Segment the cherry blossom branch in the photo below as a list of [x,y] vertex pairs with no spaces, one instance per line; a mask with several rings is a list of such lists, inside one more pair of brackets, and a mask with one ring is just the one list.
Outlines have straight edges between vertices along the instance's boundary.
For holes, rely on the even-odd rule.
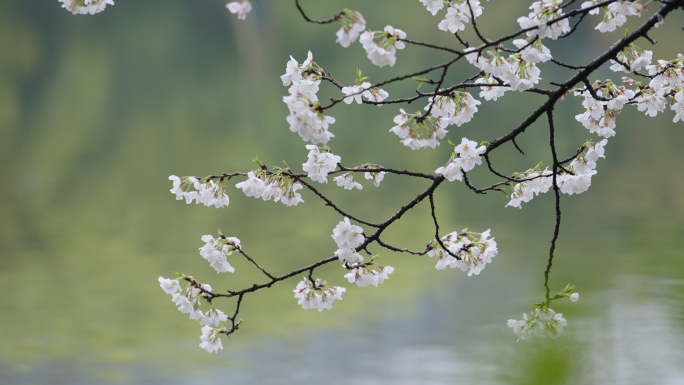
[[491,142],[487,147],[486,153],[488,153],[514,138],[521,133],[547,111],[553,108],[556,102],[561,99],[566,92],[585,79],[602,65],[607,62],[639,37],[643,36],[663,18],[672,11],[684,4],[683,0],[677,0],[676,2],[664,5],[660,9],[638,28],[632,32],[591,62],[582,70],[560,85],[560,87],[549,96],[549,100],[538,108],[519,125],[507,134]]
[[269,278],[274,280],[274,276],[269,273],[262,267],[253,259],[242,250],[239,246],[236,250],[242,255],[249,261],[253,264]]
[[[325,258],[309,265],[298,268],[279,276],[272,275],[251,257],[241,249],[237,238],[227,238],[222,235],[219,241],[208,235],[202,238],[210,248],[216,246],[211,252],[228,255],[233,251],[237,251],[242,255],[267,277],[268,281],[236,291],[228,290],[222,293],[213,292],[209,286],[198,283],[191,277],[183,276],[193,289],[198,291],[205,300],[209,302],[218,297],[230,298],[237,297],[236,307],[232,317],[225,316],[231,323],[230,329],[221,329],[219,333],[230,334],[237,330],[241,321],[236,321],[244,295],[266,288],[300,274],[304,274],[304,278],[299,285],[306,285],[314,291],[322,292],[327,287],[325,281],[314,279],[314,273],[317,268],[335,261],[342,261],[345,268],[351,271],[346,277],[353,283],[354,275],[375,265],[374,257],[365,262],[359,252],[364,251],[370,255],[369,247],[375,242],[381,247],[392,251],[414,255],[428,255],[433,256],[435,251],[440,253],[440,260],[437,267],[442,269],[447,254],[457,261],[466,261],[471,257],[469,249],[478,243],[485,244],[490,230],[480,233],[473,233],[465,230],[461,234],[452,233],[444,237],[440,237],[440,225],[437,217],[434,193],[444,180],[462,180],[466,187],[478,194],[485,194],[489,191],[504,191],[504,187],[509,187],[515,194],[508,205],[520,208],[520,202],[528,202],[536,193],[548,191],[550,177],[555,199],[555,224],[546,267],[544,274],[544,282],[546,302],[538,306],[538,310],[548,308],[548,304],[555,299],[569,297],[569,286],[552,298],[549,283],[557,242],[559,238],[561,221],[560,192],[568,193],[569,178],[583,176],[582,167],[593,169],[596,165],[593,161],[603,156],[602,146],[607,142],[583,144],[570,158],[559,160],[556,146],[556,130],[553,113],[556,104],[574,89],[585,100],[589,99],[588,93],[596,102],[606,102],[598,105],[606,111],[613,108],[606,106],[607,102],[619,102],[625,104],[634,104],[639,103],[638,99],[648,95],[654,91],[650,86],[641,85],[637,93],[631,90],[623,96],[609,80],[598,84],[595,88],[588,79],[598,68],[612,60],[616,61],[625,68],[638,75],[653,79],[671,68],[672,63],[655,75],[644,75],[631,70],[630,65],[619,59],[618,54],[629,47],[637,39],[642,37],[656,44],[648,35],[649,31],[666,17],[673,10],[680,7],[684,8],[684,0],[661,1],[664,5],[635,30],[619,41],[585,66],[576,66],[564,63],[549,57],[537,60],[541,62],[551,60],[555,65],[575,71],[571,77],[563,82],[549,82],[557,88],[548,90],[531,87],[520,87],[505,76],[497,77],[487,72],[497,73],[482,65],[474,64],[480,69],[477,74],[466,79],[457,84],[442,88],[452,65],[464,57],[471,63],[478,63],[485,50],[493,47],[492,56],[501,59],[498,52],[507,52],[514,53],[506,60],[525,65],[537,63],[523,58],[526,51],[538,41],[534,33],[530,33],[527,42],[512,42],[518,49],[509,49],[502,46],[503,43],[532,31],[539,30],[539,35],[543,38],[543,28],[550,27],[556,23],[565,20],[563,31],[569,27],[570,18],[579,16],[571,29],[562,35],[554,34],[553,39],[566,37],[574,33],[585,18],[592,10],[608,6],[618,0],[608,0],[589,7],[573,10],[556,18],[542,22],[537,26],[522,29],[492,41],[487,40],[480,31],[475,20],[476,13],[470,1],[466,1],[470,16],[469,20],[477,36],[483,44],[475,49],[469,49],[464,52],[441,46],[405,39],[402,30],[395,33],[391,26],[385,29],[384,41],[377,46],[384,50],[382,44],[391,44],[397,41],[451,53],[456,55],[447,62],[406,75],[399,76],[382,81],[370,87],[375,88],[388,84],[405,80],[440,70],[439,79],[416,79],[435,86],[433,92],[422,92],[415,90],[416,94],[408,97],[385,100],[386,96],[372,100],[361,101],[361,97],[368,88],[368,82],[364,83],[359,72],[355,88],[345,87],[330,74],[325,72],[309,57],[309,68],[294,61],[294,67],[288,61],[287,73],[283,77],[283,83],[294,82],[293,74],[299,75],[297,82],[290,91],[297,100],[291,104],[287,102],[292,114],[302,108],[322,121],[323,131],[327,130],[327,124],[332,124],[335,119],[322,115],[323,111],[332,107],[343,101],[349,103],[351,98],[358,102],[372,105],[408,103],[424,98],[431,98],[425,113],[406,114],[402,109],[402,114],[395,117],[395,122],[404,119],[417,123],[409,129],[427,130],[430,140],[437,138],[442,139],[445,133],[438,125],[444,122],[443,117],[452,119],[456,116],[453,112],[445,114],[446,108],[437,104],[438,97],[451,96],[450,103],[463,103],[457,108],[477,111],[476,105],[480,102],[474,101],[471,105],[461,101],[473,98],[469,93],[457,92],[455,90],[481,87],[484,93],[485,88],[503,92],[500,87],[509,88],[513,90],[540,94],[546,96],[545,100],[520,123],[506,134],[491,142],[483,142],[483,147],[475,148],[478,144],[463,137],[462,145],[451,144],[454,150],[448,163],[431,174],[382,167],[368,164],[353,168],[344,167],[339,156],[333,154],[327,146],[321,153],[317,143],[327,143],[329,137],[325,137],[321,140],[311,140],[313,144],[306,147],[311,151],[309,161],[313,163],[317,156],[335,159],[329,163],[315,163],[324,170],[313,171],[310,162],[304,165],[305,174],[295,173],[287,166],[270,171],[265,165],[259,163],[260,169],[249,173],[227,173],[201,178],[190,177],[183,180],[174,176],[169,178],[175,182],[173,192],[177,194],[177,200],[185,196],[188,201],[195,199],[209,205],[204,197],[212,194],[215,199],[224,192],[222,185],[215,185],[213,181],[217,180],[222,183],[236,176],[248,176],[252,186],[243,181],[243,192],[247,195],[266,199],[267,193],[255,193],[257,183],[275,183],[269,187],[279,188],[280,194],[274,200],[279,200],[288,205],[297,204],[296,200],[302,197],[294,191],[305,187],[345,219],[333,230],[333,236],[339,248],[332,257]],[[354,174],[360,172],[368,173],[366,179],[369,175],[381,176],[373,182],[378,185],[384,173],[427,179],[431,181],[430,185],[401,207],[382,223],[373,223],[348,214],[307,180],[323,183],[328,181],[327,176],[346,173],[335,178],[338,184],[348,189],[355,187],[361,188],[361,185],[353,181]],[[494,169],[489,154],[504,144],[510,142],[522,155],[526,155],[516,141],[517,137],[542,116],[546,114],[549,133],[549,142],[552,158],[552,171],[541,170],[541,163],[524,173],[514,173],[510,177]],[[424,251],[415,251],[389,244],[381,240],[381,235],[393,224],[401,219],[404,214],[428,198],[435,234],[435,241],[430,241]],[[346,95],[340,98],[331,98],[330,104],[321,107],[314,93],[311,98],[302,95],[308,91],[301,91],[307,87],[318,89],[319,80],[325,80],[341,90]],[[483,188],[478,188],[469,180],[468,173],[477,164],[481,164],[481,156],[484,156],[488,168],[491,173],[503,179]],[[341,20],[346,28],[352,24],[344,24],[351,11],[345,10],[328,20],[315,20],[308,17],[301,6],[299,0],[295,0],[296,7],[306,21],[318,24],[326,24]],[[472,119],[472,112],[468,112],[457,120],[451,120],[448,124],[462,124]],[[160,278],[160,283],[166,292],[172,295],[173,282]],[[411,148],[416,144],[410,140],[424,140],[424,130],[407,140],[411,145],[404,143]],[[360,226],[352,225],[349,220],[375,229],[368,235]],[[576,0],[569,0],[552,11],[552,13],[576,3]],[[455,245],[450,241],[455,237],[462,242],[459,251],[453,251]],[[207,248],[202,248],[199,253],[206,259],[212,259],[211,255],[207,256]],[[457,33],[453,34],[463,46],[469,47],[468,43],[461,38]],[[664,96],[674,96],[676,90],[670,89]],[[373,40],[378,36],[378,32],[368,31]],[[215,204],[217,208],[220,204],[227,205],[227,195],[224,200]],[[547,49],[541,45],[536,47],[540,53]],[[343,185],[343,180],[348,177],[352,183]],[[482,76],[482,83],[472,82],[477,78]],[[478,274],[482,267],[478,270],[471,270],[469,274]],[[376,64],[383,66],[389,64],[385,62],[378,64],[374,59],[370,59]],[[493,78],[497,83],[484,83]],[[575,89],[581,82],[585,88]],[[429,146],[433,147],[440,142],[431,142]],[[599,95],[599,92],[605,95],[610,95],[611,99]],[[284,196],[286,193],[290,194],[287,203]],[[485,96],[485,100],[496,99],[490,96]],[[189,184],[196,189],[189,192]],[[197,314],[191,314],[191,319],[196,319]],[[353,237],[353,243],[344,237]],[[228,265],[222,272],[233,268]],[[544,186],[544,191],[540,188],[528,186]],[[426,120],[435,127],[425,124]],[[308,135],[300,133],[303,139]],[[456,165],[461,168],[447,168]],[[295,297],[301,299],[295,290]],[[397,49],[404,48],[402,43]],[[395,65],[393,59],[389,65]],[[436,251],[436,244],[441,248]],[[541,19],[535,19],[539,24]],[[392,129],[404,128],[398,126]],[[571,161],[570,166],[564,166]],[[179,303],[179,309],[184,305]],[[620,107],[614,110],[619,112]],[[340,43],[346,47],[345,42]],[[537,84],[533,81],[531,85]]]
[[306,187],[324,201],[325,201],[326,205],[332,207],[336,211],[343,216],[351,219],[359,223],[372,227],[380,229],[381,225],[376,224],[365,221],[358,218],[347,213],[342,210],[329,199],[322,194],[315,188],[310,184],[298,177],[299,182]]

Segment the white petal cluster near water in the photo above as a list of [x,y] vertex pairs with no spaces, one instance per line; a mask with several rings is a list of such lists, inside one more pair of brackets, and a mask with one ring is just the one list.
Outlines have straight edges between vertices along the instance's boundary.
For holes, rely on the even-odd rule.
[[497,244],[493,238],[489,238],[490,234],[490,230],[480,233],[465,231],[461,233],[455,232],[450,233],[440,239],[449,252],[444,249],[436,241],[432,241],[429,246],[428,256],[433,257],[439,257],[435,269],[442,270],[447,268],[445,267],[458,268],[468,272],[468,276],[474,275],[478,275],[485,267],[498,253]]
[[103,11],[107,5],[114,5],[114,0],[59,0],[62,4],[62,8],[66,9],[74,14],[90,14],[92,15]]
[[251,0],[242,0],[240,1],[234,1],[226,4],[226,8],[233,14],[237,15],[238,19],[245,20],[247,15],[252,9]]

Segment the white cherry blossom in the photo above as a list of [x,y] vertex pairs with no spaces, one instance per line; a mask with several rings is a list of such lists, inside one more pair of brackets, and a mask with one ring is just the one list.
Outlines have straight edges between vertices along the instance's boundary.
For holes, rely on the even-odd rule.
[[[618,60],[618,61],[611,60],[612,65],[610,67],[611,70],[618,72],[623,72],[638,71],[651,65],[651,63],[653,52],[648,50],[644,50],[631,43],[627,48],[621,51],[616,55]],[[625,68],[624,63],[629,68]]]
[[251,0],[241,0],[239,1],[234,1],[226,4],[226,8],[233,14],[237,14],[239,20],[245,20],[247,15],[252,9]]
[[236,188],[242,189],[243,192],[246,196],[260,198],[263,194],[266,188],[266,184],[261,178],[257,177],[253,171],[248,172],[248,178],[246,181],[240,182],[236,184]]
[[587,191],[591,184],[591,180],[592,176],[596,174],[596,170],[589,170],[583,174],[572,175],[566,174],[559,175],[557,178],[557,182],[561,192],[568,195],[579,194]]
[[595,143],[587,150],[586,155],[586,159],[596,162],[600,158],[605,158],[604,154],[606,149],[604,149],[608,142],[608,139],[604,139],[599,142]]
[[509,84],[511,89],[517,91],[525,91],[533,87],[538,83],[541,78],[539,77],[540,71],[535,65],[519,58],[520,54],[514,54],[508,60],[511,70],[500,75],[506,84]]
[[176,195],[176,199],[181,201],[184,197],[184,192],[182,188],[182,187],[184,183],[182,179],[175,175],[172,175],[167,178],[173,182],[173,186],[170,190],[170,192]]
[[358,38],[360,33],[364,31],[366,27],[366,23],[361,13],[354,11],[345,9],[341,14],[338,20],[342,23],[342,27],[336,33],[337,38],[336,42],[340,43],[341,46],[346,48]]
[[[468,276],[474,275],[478,275],[485,267],[498,253],[497,244],[493,238],[489,239],[490,230],[480,233],[465,230],[460,233],[453,231],[440,239],[449,252],[445,251],[438,242],[433,241],[427,246],[429,247],[428,256],[432,257],[437,256],[438,260],[435,269],[442,270],[447,267],[454,268],[458,268],[465,272],[468,271]],[[456,258],[450,254],[459,256]]]
[[401,39],[406,39],[406,32],[387,25],[383,31],[365,31],[360,37],[360,41],[367,53],[368,57],[372,63],[382,68],[387,65],[392,66],[396,63],[396,51],[405,48],[405,44]]
[[208,352],[219,352],[217,351],[223,348],[220,337],[220,330],[212,328],[208,326],[204,326],[201,330],[203,334],[200,336],[201,342],[200,347]]
[[[603,19],[595,28],[601,32],[612,32],[618,27],[623,25],[626,21],[628,16],[640,16],[646,9],[646,7],[638,1],[626,0],[618,0],[615,2],[610,4],[606,7],[603,7],[604,12]],[[582,8],[587,8],[596,4],[596,0],[592,0],[582,4]],[[594,9],[589,14],[598,14],[598,10]]]
[[[471,17],[471,7],[472,9],[472,15],[476,18],[482,14],[482,8],[479,0],[456,0],[450,2],[445,18],[438,24],[438,29],[454,33],[465,29],[465,24],[469,22]],[[469,9],[468,3],[470,3],[470,7]]]
[[419,0],[424,6],[426,6],[427,10],[432,13],[433,16],[437,14],[444,6],[444,1],[442,0]]
[[220,323],[228,320],[228,316],[220,310],[216,309],[212,307],[212,309],[208,310],[202,317],[199,324],[208,326],[212,325],[219,326]]
[[470,121],[474,115],[478,110],[477,105],[481,105],[481,102],[473,98],[471,94],[467,92],[453,92],[453,96],[456,107],[454,112],[449,121],[449,124],[455,124],[460,126]]
[[468,140],[467,138],[462,138],[462,142],[455,147],[449,162],[435,171],[438,174],[443,175],[448,181],[458,180],[462,180],[462,171],[468,172],[476,166],[482,164],[481,156],[486,150],[485,146],[478,147],[476,142]]
[[337,164],[341,161],[341,157],[335,155],[330,152],[321,152],[317,145],[307,145],[306,147],[309,151],[307,162],[303,164],[303,170],[307,172],[307,176],[313,180],[320,183],[327,183],[327,178],[328,174],[337,168]]
[[479,96],[483,98],[488,101],[492,100],[496,101],[500,97],[508,90],[511,88],[501,85],[493,86],[499,83],[490,75],[485,73],[483,77],[478,78],[474,83],[481,84],[487,84],[487,86],[481,86]]
[[333,178],[337,185],[347,190],[351,190],[355,188],[360,190],[364,187],[359,183],[355,181],[354,174],[353,172],[348,172],[341,175]]
[[537,37],[538,38],[531,38],[535,41],[530,44],[529,39],[517,39],[512,42],[516,47],[521,48],[526,47],[520,52],[522,60],[528,63],[534,64],[538,63],[542,63],[552,59],[552,56],[549,49],[542,44],[542,39]]
[[169,279],[166,279],[160,276],[158,280],[160,284],[160,287],[168,294],[174,294],[181,290],[180,284],[178,279],[173,280]]
[[389,130],[401,139],[401,143],[414,150],[425,148],[434,148],[441,143],[437,140],[443,138],[449,132],[445,129],[449,123],[449,119],[441,118],[435,118],[432,116],[424,116],[419,113],[409,114],[400,108],[400,114],[394,117],[394,122],[396,125]]
[[103,11],[107,5],[114,5],[114,0],[59,0],[62,4],[62,8],[66,9],[74,14],[90,14],[92,15]]
[[370,88],[371,84],[368,82],[363,82],[362,84],[358,84],[353,86],[345,87],[342,88],[341,91],[344,95],[348,95],[343,100],[346,104],[350,104],[355,101],[359,104],[362,104],[362,97],[366,90]]
[[333,237],[339,249],[346,249],[355,248],[363,243],[365,239],[363,234],[363,230],[360,226],[352,225],[346,216],[343,221],[339,222],[337,226],[333,230],[332,239]]
[[343,262],[351,263],[362,262],[365,258],[360,254],[353,248],[342,248],[335,251],[335,256],[339,258]]
[[521,203],[526,203],[532,200],[536,196],[548,192],[553,183],[551,176],[552,172],[546,169],[542,171],[529,170],[525,172],[522,179],[527,179],[526,181],[515,184],[512,189],[511,198],[510,202],[506,206],[521,208]]
[[571,27],[567,18],[557,21],[549,25],[546,22],[563,16],[561,5],[562,0],[541,0],[535,2],[529,7],[532,11],[525,17],[521,17],[517,20],[521,28],[525,29],[530,28],[537,27],[537,28],[527,32],[527,36],[538,36],[542,38],[548,37],[554,40],[558,39],[561,35],[570,31]]
[[658,64],[646,66],[648,73],[654,78],[649,82],[649,87],[656,89],[664,88],[668,86],[673,87],[684,87],[684,58],[682,54],[678,54],[678,58],[671,61],[658,60]]
[[528,314],[524,313],[522,320],[516,320],[510,319],[507,324],[519,338],[518,341],[533,338],[557,337],[567,325],[567,320],[559,313],[555,313],[551,308],[537,308],[535,311]]
[[351,283],[355,283],[360,287],[364,287],[370,285],[377,286],[386,280],[390,274],[394,271],[394,268],[390,266],[377,265],[377,269],[371,269],[370,266],[376,266],[372,261],[367,264],[361,264],[360,266],[352,268],[351,271],[344,276]]
[[664,94],[666,90],[665,88],[658,89],[646,88],[641,90],[641,94],[635,99],[638,111],[644,112],[651,117],[655,117],[659,112],[663,112],[668,104]]
[[[222,181],[218,184],[211,180],[206,180],[194,177],[188,177],[180,178],[173,175],[168,178],[173,181],[173,187],[170,191],[175,194],[177,200],[185,198],[187,204],[191,204],[194,200],[197,204],[201,203],[208,207],[213,206],[217,208],[223,207],[229,205],[229,198],[224,189]],[[190,186],[194,187],[194,191],[189,190]]]
[[612,99],[602,100],[595,100],[588,89],[575,91],[575,95],[580,96],[582,100],[582,104],[587,112],[575,116],[575,119],[591,132],[607,138],[615,135],[616,117],[621,111],[625,104],[632,100],[635,96],[635,92],[622,86],[617,86],[611,82],[606,82],[601,85],[594,83],[594,89],[598,86],[603,87],[595,90],[596,95],[603,99],[612,95]]
[[343,287],[335,286],[327,286],[325,281],[318,280],[317,278],[313,284],[308,278],[304,277],[298,284],[294,290],[294,297],[298,299],[298,304],[300,304],[304,310],[312,309],[316,309],[320,312],[325,309],[332,309],[332,303],[336,300],[342,300],[342,294],[347,290]]
[[[387,92],[380,88],[374,87],[363,91],[362,96],[368,100],[372,102],[376,102],[377,103],[381,102],[386,99],[389,95]],[[378,104],[379,108],[383,104]]]
[[199,248],[200,254],[203,258],[209,262],[211,267],[215,269],[219,273],[229,272],[233,273],[235,270],[227,261],[227,257],[231,255],[232,252],[240,249],[240,240],[233,237],[226,237],[222,235],[217,239],[210,235],[205,235],[201,238],[205,245]]
[[[370,171],[364,173],[364,177],[368,180],[372,180],[375,187],[379,187],[381,182],[384,178],[384,175],[387,173],[383,171]],[[372,170],[372,166],[365,166],[365,168],[370,169]],[[376,166],[376,168],[380,168],[380,166]]]
[[452,96],[450,95],[440,95],[436,97],[431,97],[428,99],[428,103],[424,108],[425,111],[431,110],[432,116],[437,117],[442,117],[449,118],[455,113],[456,105]]

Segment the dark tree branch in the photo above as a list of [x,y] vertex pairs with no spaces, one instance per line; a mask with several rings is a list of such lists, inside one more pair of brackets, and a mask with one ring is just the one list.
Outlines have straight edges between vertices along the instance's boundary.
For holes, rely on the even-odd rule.
[[333,17],[329,19],[323,20],[317,20],[309,18],[305,13],[299,2],[299,0],[295,0],[295,4],[300,13],[304,19],[308,22],[318,24],[327,24],[332,23],[338,20],[341,14],[338,14]]

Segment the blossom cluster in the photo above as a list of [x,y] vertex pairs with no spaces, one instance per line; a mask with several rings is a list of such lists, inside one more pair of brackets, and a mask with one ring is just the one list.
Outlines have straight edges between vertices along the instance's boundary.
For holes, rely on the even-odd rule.
[[[603,8],[604,13],[603,20],[594,28],[602,33],[615,31],[616,28],[623,25],[626,21],[627,16],[640,16],[646,10],[646,6],[640,3],[641,0],[618,0]],[[581,8],[584,9],[595,6],[603,0],[590,0],[582,3]],[[589,13],[594,15],[599,13],[599,8],[595,8],[589,11]]]
[[332,154],[328,148],[326,152],[321,152],[318,146],[314,145],[306,145],[306,147],[309,151],[307,162],[303,164],[303,170],[307,172],[307,176],[313,180],[320,183],[327,183],[327,178],[328,174],[336,169],[338,164],[342,160],[339,156]]
[[538,36],[542,38],[550,38],[555,40],[571,30],[568,19],[566,18],[550,23],[549,22],[559,18],[564,15],[561,7],[563,0],[541,0],[535,2],[530,6],[531,12],[526,16],[520,17],[517,21],[522,29],[536,28],[527,32],[527,36]]
[[405,48],[405,43],[401,40],[406,38],[406,32],[388,25],[384,29],[384,31],[367,31],[361,34],[359,40],[366,52],[369,60],[374,64],[380,67],[388,65],[393,66],[396,62],[396,51]]
[[[596,174],[596,163],[599,158],[605,158],[605,147],[608,141],[606,138],[598,142],[589,142],[584,145],[582,152],[575,157],[571,162],[568,168],[561,169],[556,178],[556,182],[559,188],[560,192],[570,195],[583,193],[590,187],[592,176]],[[552,172],[547,169],[541,170],[540,165],[521,174],[517,173],[513,176],[521,181],[512,187],[511,199],[506,206],[521,208],[521,204],[531,201],[536,196],[548,192],[553,185]]]
[[239,20],[245,20],[247,15],[252,9],[251,0],[241,0],[239,1],[234,1],[226,4],[226,8],[233,14],[237,14]]
[[338,15],[337,20],[343,25],[337,32],[337,41],[342,47],[346,48],[358,38],[360,33],[364,31],[366,27],[366,23],[361,13],[349,9],[345,9]]
[[209,310],[205,312],[199,309],[201,293],[204,291],[210,292],[212,289],[210,285],[204,284],[198,286],[190,285],[186,288],[182,289],[178,279],[167,279],[159,276],[160,287],[168,294],[172,295],[172,302],[178,306],[178,310],[185,314],[189,314],[191,320],[198,320],[201,325],[205,325],[202,329],[201,343],[199,346],[209,352],[216,352],[222,348],[221,340],[218,337],[221,330],[212,328],[209,325],[219,326],[223,322],[228,321],[228,316],[220,310],[213,307]]
[[453,0],[446,2],[442,0],[419,0],[427,9],[434,16],[444,8],[445,3],[448,3],[447,12],[444,19],[437,25],[440,30],[456,33],[465,29],[465,24],[469,22],[471,17],[476,18],[482,15],[483,8],[481,6],[479,0]]
[[352,263],[365,260],[362,256],[358,253],[355,248],[361,245],[365,239],[362,228],[360,226],[352,225],[346,216],[344,220],[339,222],[333,230],[332,237],[338,246],[338,250],[334,253],[338,258],[344,262]]
[[324,309],[332,309],[332,303],[336,300],[342,300],[342,294],[347,290],[343,287],[335,286],[328,286],[325,281],[318,279],[313,282],[307,278],[305,276],[297,285],[294,291],[294,297],[298,299],[298,303],[306,310],[311,309],[316,309],[320,312]]
[[636,99],[639,111],[645,111],[650,116],[655,116],[657,112],[662,112],[668,103],[665,97],[670,96],[670,109],[676,113],[673,122],[684,120],[684,55],[678,54],[677,58],[670,61],[658,60],[658,64],[646,66],[647,71],[652,78],[647,87],[640,86],[640,96]]
[[516,320],[512,319],[508,320],[507,325],[519,337],[518,341],[530,338],[545,337],[555,337],[559,335],[567,325],[567,322],[561,313],[557,313],[549,306],[555,300],[568,298],[572,303],[578,301],[580,293],[572,292],[574,285],[568,285],[553,297],[547,297],[546,302],[534,304],[535,310],[529,313],[523,313],[523,320]]
[[389,130],[401,138],[401,143],[414,150],[430,147],[433,148],[440,144],[438,140],[444,138],[448,132],[445,128],[449,125],[449,118],[436,118],[430,115],[426,116],[418,112],[413,114],[407,113],[402,109],[400,109],[400,114],[394,117],[395,126]]
[[574,175],[565,172],[557,176],[557,183],[561,192],[570,195],[585,192],[589,187],[591,183],[591,177],[596,174],[596,161],[600,158],[605,158],[604,152],[604,148],[607,143],[607,138],[598,142],[587,144],[584,151],[572,160],[569,167],[574,171]]
[[[521,51],[511,54],[505,59],[499,49],[492,49],[487,51],[488,58],[475,48],[466,49],[466,60],[484,72],[483,78],[477,79],[475,83],[486,84],[490,86],[482,86],[480,95],[488,100],[502,96],[506,89],[492,92],[492,88],[496,88],[501,85],[507,85],[507,89],[518,91],[525,91],[535,86],[540,80],[540,71],[536,64],[550,60],[552,57],[549,49],[542,44],[540,38],[533,37],[526,39],[518,39],[513,42]],[[501,83],[497,82],[491,82],[500,78]]]
[[233,273],[235,270],[227,261],[227,256],[231,255],[233,251],[240,250],[240,239],[233,237],[226,237],[221,233],[217,239],[210,235],[205,235],[201,238],[205,245],[199,248],[200,256],[209,262],[211,267],[215,269],[219,273],[229,272]]
[[114,0],[59,0],[62,4],[62,8],[66,9],[74,14],[90,14],[92,15],[103,11],[107,5],[114,5]]
[[356,188],[360,190],[364,187],[359,183],[355,181],[355,174],[352,172],[348,172],[333,178],[337,185],[347,190],[351,190]]
[[242,189],[244,194],[249,197],[262,198],[265,202],[272,199],[275,203],[279,201],[287,206],[295,206],[299,203],[304,201],[301,196],[297,191],[303,188],[302,184],[297,181],[291,176],[285,173],[285,170],[279,169],[274,173],[268,173],[261,169],[255,172],[251,170],[248,174],[248,179],[237,184],[236,187]]
[[442,118],[446,120],[448,125],[455,125],[460,126],[470,121],[478,110],[477,106],[481,104],[481,102],[473,98],[471,94],[467,92],[460,92],[456,91],[445,95],[439,95],[435,97],[430,97],[428,105],[423,110],[428,111],[436,118]]
[[220,333],[220,329],[215,329],[208,326],[204,326],[201,330],[203,334],[200,336],[201,342],[200,347],[208,352],[218,352],[219,349],[223,349],[222,343],[219,337]]
[[653,52],[648,50],[644,50],[633,44],[628,44],[630,45],[616,55],[617,61],[611,60],[612,65],[610,67],[611,70],[618,72],[623,72],[638,71],[646,67],[651,64]]
[[635,96],[635,92],[623,86],[617,86],[609,80],[604,83],[596,83],[592,86],[596,95],[599,99],[594,98],[588,88],[581,90],[576,90],[574,94],[582,99],[582,105],[586,110],[584,113],[576,115],[575,119],[591,132],[599,135],[605,138],[615,136],[616,118],[623,108],[625,104],[629,103]]
[[651,79],[647,86],[628,77],[622,77],[625,84],[637,86],[633,90],[623,86],[618,86],[609,80],[602,82],[598,81],[582,89],[575,90],[575,95],[580,96],[585,112],[576,116],[575,119],[584,125],[590,131],[606,138],[615,135],[616,117],[626,104],[636,104],[638,110],[649,116],[654,117],[669,105],[671,110],[675,112],[674,122],[684,119],[684,58],[680,53],[675,60],[668,61],[659,59],[657,64],[651,64],[652,52],[630,44],[626,49],[617,54],[617,60],[610,68],[615,71],[635,72],[646,68]]
[[364,172],[364,178],[368,180],[372,180],[375,187],[379,187],[382,180],[384,179],[385,171],[371,171],[374,169],[381,169],[382,167],[378,165],[366,164],[362,167],[370,171]]
[[498,253],[497,244],[493,238],[489,239],[490,233],[489,229],[481,233],[472,232],[466,229],[461,232],[453,232],[448,234],[441,238],[442,243],[449,252],[442,248],[440,244],[435,239],[428,244],[428,253],[429,257],[438,256],[438,261],[435,268],[439,270],[445,269],[447,266],[453,268],[460,268],[463,272],[468,271],[468,276],[474,275],[478,275],[485,267]]
[[[350,104],[355,101],[360,105],[362,102],[362,97],[374,103],[379,103],[386,99],[389,95],[387,92],[380,88],[376,87],[371,88],[371,84],[369,82],[365,82],[358,84],[341,88],[342,93],[347,96],[343,100],[345,103]],[[380,107],[382,104],[378,104]]]
[[[313,180],[320,183],[327,183],[327,176],[332,172],[336,170],[341,158],[331,153],[327,145],[322,152],[318,146],[312,145],[305,146],[309,151],[307,163],[303,163],[303,170],[307,172],[307,176]],[[354,187],[360,190],[364,187],[355,180],[355,173],[350,171],[333,178],[337,185],[351,191]],[[373,171],[373,169],[382,169],[377,165],[366,164],[361,167],[370,171],[364,173],[365,179],[372,180],[375,186],[378,187],[383,179],[386,172],[382,171]]]
[[328,129],[329,125],[335,123],[335,118],[324,115],[317,96],[321,79],[325,76],[325,72],[313,60],[310,50],[306,60],[300,65],[292,56],[286,67],[286,73],[280,77],[284,86],[290,86],[288,96],[284,96],[283,100],[289,110],[289,114],[286,119],[292,132],[297,132],[303,140],[308,141],[314,144],[321,143],[325,144],[334,136]]
[[527,171],[521,174],[515,175],[518,179],[524,180],[512,186],[511,200],[506,206],[521,208],[521,203],[526,203],[532,200],[536,196],[540,194],[545,193],[552,187],[552,172],[547,169],[543,170],[536,168]]
[[537,308],[534,312],[528,313],[523,313],[523,319],[519,320],[509,319],[506,325],[519,337],[518,341],[530,338],[545,337],[550,336],[555,337],[559,335],[567,325],[567,321],[561,313],[556,313],[550,308],[547,307],[543,308]]
[[[167,178],[173,182],[173,186],[170,192],[176,195],[177,200],[185,199],[188,204],[194,201],[198,204],[201,203],[208,207],[213,206],[217,208],[229,205],[229,198],[225,191],[221,181],[218,185],[212,179],[206,180],[194,177],[180,177],[172,175]],[[189,189],[194,188],[194,190]]]
[[351,266],[351,271],[344,276],[351,283],[355,283],[360,287],[364,287],[370,285],[376,286],[388,279],[388,275],[394,271],[394,268],[390,266],[377,265],[377,269],[370,268],[376,265],[372,258],[368,263],[358,263]]
[[476,142],[468,140],[467,138],[462,138],[462,142],[458,145],[454,146],[454,150],[449,160],[444,166],[440,167],[435,171],[436,173],[444,176],[447,180],[452,181],[457,180],[461,181],[463,177],[463,172],[467,172],[473,169],[476,165],[480,165],[482,163],[481,156],[486,150],[485,146],[478,147]]

